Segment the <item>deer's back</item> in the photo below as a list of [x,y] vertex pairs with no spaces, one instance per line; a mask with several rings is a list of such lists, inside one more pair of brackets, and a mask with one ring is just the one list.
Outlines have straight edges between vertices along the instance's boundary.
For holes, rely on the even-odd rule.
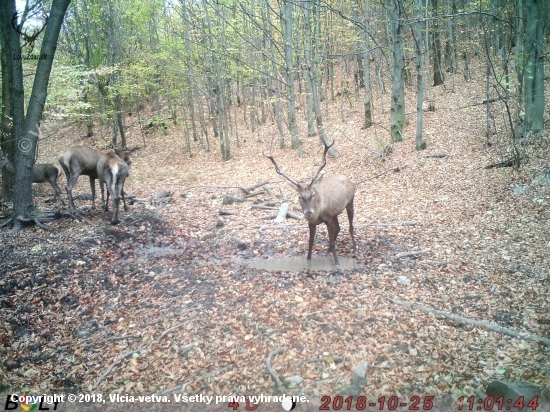
[[99,151],[99,150],[82,146],[74,146],[68,148],[59,156],[59,163],[65,166],[71,171],[78,169],[81,173],[80,174],[97,177],[97,164],[103,153]]
[[320,221],[326,222],[334,216],[340,214],[353,199],[355,192],[355,187],[349,178],[343,175],[333,175],[328,177],[324,177],[318,185],[316,190],[318,193],[318,201],[323,203],[324,207],[323,206],[319,217]]

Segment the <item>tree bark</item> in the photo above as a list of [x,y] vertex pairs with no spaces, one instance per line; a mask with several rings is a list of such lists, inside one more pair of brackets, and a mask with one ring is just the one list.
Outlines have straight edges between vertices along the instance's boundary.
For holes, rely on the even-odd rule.
[[[12,119],[12,109],[10,89],[11,81],[8,64],[9,45],[8,36],[4,34],[4,24],[0,28],[0,33],[2,33],[2,37],[0,40],[2,42],[1,49],[2,88],[2,109],[0,127],[0,140],[1,148],[12,164],[14,160],[15,142],[15,136],[13,132]],[[6,197],[11,197],[15,182],[15,176],[10,173],[2,173],[2,194]]]
[[391,21],[393,57],[392,78],[391,122],[391,134],[392,142],[402,141],[403,137],[402,133],[405,120],[404,80],[403,75],[403,66],[404,62],[403,57],[402,24],[401,20],[403,13],[403,0],[391,0]]
[[416,19],[418,19],[414,26],[414,35],[413,37],[415,45],[416,57],[417,81],[417,109],[416,138],[416,150],[424,150],[427,146],[422,137],[423,121],[423,106],[424,90],[423,67],[422,32],[420,19],[421,21],[422,0],[415,0],[414,7],[414,14]]
[[[12,83],[10,89],[14,130],[16,140],[15,161],[15,169],[14,212],[14,231],[22,228],[22,221],[28,220],[34,209],[32,194],[32,170],[34,162],[39,127],[47,94],[49,79],[62,23],[70,0],[53,0],[48,22],[41,46],[40,55],[46,57],[38,60],[31,95],[28,103],[26,117],[24,110],[25,104],[22,65],[21,60],[8,59],[8,70]],[[7,40],[11,56],[20,55],[20,35],[11,28],[11,19],[15,12],[15,0],[0,2],[0,16],[2,27],[2,33],[7,36]]]
[[372,104],[372,96],[370,76],[370,32],[369,34],[370,27],[371,9],[370,0],[366,0],[365,7],[365,24],[364,43],[365,52],[364,50],[363,68],[365,92],[364,103],[364,123],[362,129],[368,129],[372,124],[372,114],[371,110]]
[[543,129],[544,123],[543,118],[545,105],[544,86],[544,59],[546,58],[544,54],[544,39],[543,35],[544,21],[543,21],[545,14],[543,9],[545,0],[526,0],[526,17],[525,54],[526,65],[524,71],[525,103],[525,129],[524,134],[537,132]]
[[[444,84],[444,77],[441,65],[441,53],[440,26],[437,20],[435,20],[432,31],[433,35],[433,66],[434,72],[433,83],[433,87]],[[433,16],[437,16],[438,10],[438,5],[437,0],[432,0],[432,12]]]
[[291,136],[291,148],[299,151],[300,157],[303,155],[303,151],[301,141],[298,130],[296,115],[296,110],[294,84],[293,49],[292,24],[292,5],[291,0],[284,0],[284,17],[283,15],[284,24],[283,38],[284,44],[286,84],[287,99],[288,117],[289,128]]

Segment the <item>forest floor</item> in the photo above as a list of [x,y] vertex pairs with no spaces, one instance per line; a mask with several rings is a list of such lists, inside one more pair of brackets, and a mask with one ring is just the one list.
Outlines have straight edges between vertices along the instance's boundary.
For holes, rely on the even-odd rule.
[[[144,148],[136,114],[127,117],[129,146],[139,146],[126,187],[127,194],[144,200],[132,204],[117,227],[103,222],[99,210],[91,211],[89,199],[75,201],[87,219],[61,219],[47,224],[50,232],[35,227],[16,233],[3,229],[0,235],[0,392],[134,394],[272,395],[280,393],[265,364],[270,352],[279,349],[270,364],[281,379],[297,374],[303,381],[282,391],[287,394],[305,393],[314,405],[321,405],[321,397],[345,393],[356,366],[367,361],[367,382],[361,393],[374,400],[382,395],[410,399],[412,395],[458,396],[485,389],[492,380],[523,381],[545,388],[550,387],[550,348],[536,342],[517,338],[395,303],[402,302],[550,339],[550,140],[547,121],[545,131],[522,142],[523,164],[520,170],[484,167],[509,158],[504,106],[491,105],[495,133],[487,138],[482,77],[465,84],[458,80],[456,93],[442,87],[433,89],[435,112],[424,111],[425,151],[415,151],[414,90],[408,90],[406,138],[384,153],[389,138],[387,130],[377,125],[362,131],[362,101],[332,101],[323,121],[341,156],[328,160],[324,174],[343,173],[356,183],[355,218],[357,252],[353,254],[345,212],[340,218],[341,230],[336,243],[339,256],[355,258],[363,266],[347,270],[276,272],[250,268],[242,263],[254,257],[275,258],[306,255],[308,232],[306,221],[287,219],[281,229],[265,218],[277,211],[250,208],[253,201],[274,200],[277,208],[283,200],[263,192],[243,203],[222,205],[222,197],[265,180],[272,192],[291,200],[291,210],[299,214],[296,196],[261,152],[272,153],[285,172],[298,180],[312,179],[323,153],[317,137],[307,137],[302,111],[300,121],[305,157],[299,158],[296,150],[278,148],[278,134],[270,118],[252,134],[239,118],[240,147],[232,140],[231,160],[224,162],[212,136],[210,153],[194,142],[190,159],[181,125],[169,125],[167,133],[149,131]],[[39,161],[56,163],[57,156],[66,146],[80,144],[106,149],[108,137],[83,138],[83,128],[72,127],[41,143]],[[40,210],[55,210],[49,185],[34,189]],[[325,226],[318,229],[313,256],[328,256]],[[86,176],[79,178],[74,194],[90,194]],[[375,120],[387,126],[390,113],[375,110]],[[172,194],[167,200],[151,199],[163,188]],[[224,225],[217,227],[219,209],[234,213],[223,216]],[[399,258],[398,252],[426,252]]]

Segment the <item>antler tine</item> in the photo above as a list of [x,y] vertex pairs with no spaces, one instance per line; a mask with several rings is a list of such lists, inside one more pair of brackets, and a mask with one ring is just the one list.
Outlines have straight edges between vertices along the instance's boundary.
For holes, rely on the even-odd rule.
[[310,186],[312,185],[318,176],[319,174],[326,165],[326,155],[329,149],[334,145],[335,141],[333,141],[333,143],[329,145],[327,145],[323,140],[325,147],[322,159],[322,163],[317,172],[311,181]]
[[262,154],[272,162],[275,167],[277,173],[279,174],[285,178],[291,183],[297,187],[300,185],[297,183],[283,172],[282,171],[277,164],[272,155],[265,155],[262,151]]
[[18,34],[23,35],[23,34],[19,29],[19,25],[17,24],[18,14],[19,13],[15,13],[12,18],[12,26],[13,28]]

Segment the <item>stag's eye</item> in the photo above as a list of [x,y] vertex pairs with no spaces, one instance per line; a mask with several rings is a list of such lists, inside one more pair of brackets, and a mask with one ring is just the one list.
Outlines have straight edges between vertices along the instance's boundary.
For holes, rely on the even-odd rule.
[[315,197],[315,193],[312,193],[311,196],[313,199]]

